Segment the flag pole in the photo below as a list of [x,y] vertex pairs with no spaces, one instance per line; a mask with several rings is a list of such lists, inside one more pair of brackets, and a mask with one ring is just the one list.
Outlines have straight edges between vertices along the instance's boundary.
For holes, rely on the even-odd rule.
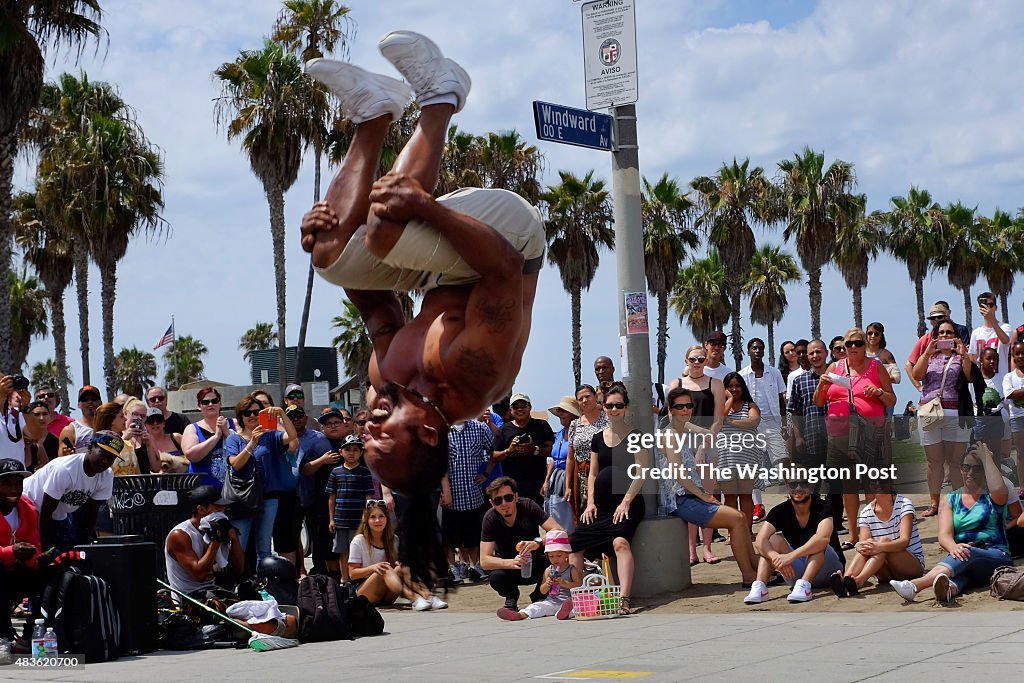
[[[180,391],[180,375],[179,364],[175,360],[175,358],[172,353],[172,360],[175,364],[175,379],[178,386],[178,391]],[[173,313],[172,316],[172,323],[171,327],[172,337],[172,349],[177,340],[176,337],[175,321]]]

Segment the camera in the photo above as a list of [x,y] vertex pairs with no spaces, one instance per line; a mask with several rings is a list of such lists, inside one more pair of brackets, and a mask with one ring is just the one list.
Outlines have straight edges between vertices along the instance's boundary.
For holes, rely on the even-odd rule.
[[13,384],[13,389],[18,392],[28,390],[30,382],[28,378],[20,374],[16,374],[11,377]]

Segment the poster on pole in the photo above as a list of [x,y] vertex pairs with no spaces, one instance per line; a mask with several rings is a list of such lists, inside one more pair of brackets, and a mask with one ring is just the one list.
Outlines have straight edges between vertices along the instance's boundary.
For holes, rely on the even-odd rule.
[[585,75],[586,106],[588,111],[635,103],[638,97],[637,57],[634,0],[598,0],[582,5],[583,42]]
[[648,309],[646,292],[625,292],[626,331],[627,335],[638,334],[648,334]]

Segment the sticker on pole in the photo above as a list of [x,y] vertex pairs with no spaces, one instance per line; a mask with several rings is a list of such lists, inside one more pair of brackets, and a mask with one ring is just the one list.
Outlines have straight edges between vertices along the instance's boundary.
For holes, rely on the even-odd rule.
[[586,109],[594,110],[635,103],[638,98],[638,84],[634,0],[596,0],[582,5],[583,40],[585,75]]
[[625,301],[626,323],[626,328],[627,335],[638,334],[649,334],[648,319],[648,312],[646,292],[640,292],[626,292],[624,295]]

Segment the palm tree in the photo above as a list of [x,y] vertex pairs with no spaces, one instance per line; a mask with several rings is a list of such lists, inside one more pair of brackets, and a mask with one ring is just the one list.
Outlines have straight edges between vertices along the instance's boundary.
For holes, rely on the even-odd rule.
[[645,267],[649,292],[657,298],[658,306],[657,358],[659,383],[664,383],[665,366],[667,355],[668,296],[675,284],[687,250],[697,247],[698,237],[691,227],[694,219],[693,204],[687,192],[681,192],[678,180],[665,174],[653,185],[644,177],[641,202],[644,231]]
[[689,328],[696,339],[705,339],[714,331],[723,328],[729,320],[731,310],[725,266],[718,252],[712,248],[704,259],[693,259],[690,264],[679,272],[669,303],[679,317]]
[[509,190],[518,194],[535,205],[540,199],[542,189],[539,179],[544,171],[544,158],[536,146],[528,144],[514,129],[496,132],[489,132],[485,137],[479,138],[479,171],[484,187]]
[[983,261],[987,258],[987,245],[975,217],[976,208],[970,208],[959,202],[948,204],[944,211],[947,236],[942,252],[948,260],[947,272],[950,283],[963,293],[965,309],[965,325],[973,330],[972,313],[971,289],[980,275]]
[[286,381],[286,294],[284,193],[295,183],[300,168],[303,145],[318,138],[329,108],[326,92],[305,75],[297,58],[272,41],[267,41],[262,50],[243,50],[235,61],[222,64],[213,74],[221,81],[222,92],[215,105],[217,124],[226,127],[228,140],[242,136],[242,146],[249,159],[251,169],[263,185],[270,209],[270,226],[273,249],[277,306],[279,382],[282,394]]
[[[354,23],[349,15],[351,9],[332,0],[285,0],[284,7],[274,26],[273,39],[290,51],[299,55],[304,62],[323,56],[324,52],[335,53],[340,57],[347,57],[348,46],[355,29]],[[328,140],[328,123],[333,114],[329,93],[321,84],[314,82],[312,86],[324,92],[328,99],[328,105],[314,112],[321,118],[313,123],[313,136],[305,141],[307,146],[312,146],[314,154],[314,203],[320,201],[322,155]],[[301,370],[305,346],[314,280],[314,270],[310,259],[307,274],[307,279],[296,353],[296,380]]]
[[[59,372],[57,363],[51,358],[44,361],[36,362],[32,367],[29,375],[31,384],[33,388],[37,388],[41,386],[57,387],[62,377],[66,378],[70,382],[71,380],[69,367],[65,366],[63,373]],[[68,408],[66,403],[60,403],[66,413]]]
[[164,384],[171,390],[175,390],[183,384],[205,377],[205,370],[203,358],[208,352],[208,348],[201,341],[190,336],[177,337],[168,347],[164,354],[164,358],[166,369]]
[[124,348],[116,355],[114,366],[114,385],[116,390],[137,397],[142,397],[147,390],[154,385],[157,374],[156,360],[153,354],[134,347]]
[[27,267],[23,265],[20,273],[13,271],[9,273],[9,279],[11,326],[10,330],[12,363],[9,367],[13,370],[20,370],[25,363],[32,340],[46,335],[48,331],[47,296],[40,282],[35,276],[28,273]]
[[741,291],[748,277],[751,261],[756,250],[755,240],[751,224],[766,226],[778,219],[781,214],[781,200],[779,192],[765,176],[762,167],[749,168],[749,158],[740,163],[735,160],[730,164],[723,164],[716,175],[711,177],[701,176],[691,181],[691,187],[696,190],[700,214],[696,226],[703,228],[709,237],[710,245],[718,251],[725,269],[731,311],[732,327],[731,343],[735,366],[739,370],[743,355],[741,328]]
[[369,378],[368,369],[372,352],[372,342],[363,320],[354,304],[347,300],[342,300],[343,314],[334,318],[331,327],[339,331],[338,335],[333,339],[332,344],[342,357],[345,371],[348,376],[358,378],[358,385],[360,389],[360,405],[366,405],[365,397]]
[[273,325],[268,322],[257,322],[254,326],[245,332],[240,339],[238,348],[243,351],[243,360],[250,361],[254,351],[268,350],[274,348],[277,344],[277,334],[273,329]]
[[484,182],[478,171],[478,161],[481,138],[470,133],[461,130],[454,124],[449,127],[440,167],[438,184],[434,191],[437,196],[448,193],[463,187],[484,187]]
[[751,323],[767,326],[767,342],[769,353],[769,364],[775,365],[774,325],[782,320],[788,304],[785,286],[790,283],[799,281],[801,273],[793,257],[776,246],[767,245],[758,249],[752,259],[748,281],[744,287],[744,291],[750,298]]
[[548,247],[548,262],[558,268],[564,289],[571,295],[571,321],[574,386],[579,386],[581,378],[581,291],[589,289],[599,265],[599,251],[601,247],[611,249],[614,245],[612,205],[603,180],[594,180],[594,171],[590,170],[582,179],[567,171],[558,171],[562,183],[549,187],[542,197],[547,209],[545,228]]
[[838,232],[845,226],[854,222],[857,215],[857,201],[853,191],[856,181],[852,164],[835,159],[826,170],[824,166],[824,154],[805,147],[802,153],[779,163],[779,180],[784,196],[788,222],[783,235],[786,240],[794,240],[801,263],[808,276],[812,338],[821,338],[821,308],[822,304],[821,269],[833,259]]
[[19,134],[31,109],[39,102],[43,81],[46,48],[66,45],[77,51],[84,39],[97,37],[101,30],[98,21],[101,15],[99,0],[5,0],[0,9],[0,95],[0,368],[12,368],[13,361],[10,278],[14,231],[11,220],[12,210],[14,160],[17,153]]
[[987,258],[982,261],[982,272],[986,277],[990,290],[1001,300],[1002,320],[1009,322],[1008,297],[1013,288],[1016,273],[1024,268],[1024,220],[1015,220],[1006,212],[996,209],[991,219],[983,216],[978,219],[986,244]]
[[60,404],[66,408],[69,404],[68,387],[70,380],[67,370],[66,330],[64,312],[64,294],[71,281],[73,264],[71,243],[67,234],[58,228],[58,224],[50,219],[46,210],[38,205],[36,193],[24,192],[15,199],[15,225],[17,242],[25,254],[25,260],[34,267],[46,291],[51,321],[51,331],[55,348],[54,370],[56,374],[52,385],[59,394]]
[[918,313],[918,337],[926,333],[923,281],[933,267],[939,254],[944,222],[941,208],[933,201],[929,191],[912,186],[906,197],[891,197],[891,210],[884,215],[889,225],[888,247],[893,256],[906,264],[910,279],[914,281]]
[[857,220],[842,226],[837,234],[834,262],[852,293],[855,326],[863,329],[863,289],[868,286],[869,264],[877,255],[886,238],[885,227],[885,214],[879,211],[874,212],[869,216],[864,215],[866,204],[866,195],[858,195],[859,208]]

